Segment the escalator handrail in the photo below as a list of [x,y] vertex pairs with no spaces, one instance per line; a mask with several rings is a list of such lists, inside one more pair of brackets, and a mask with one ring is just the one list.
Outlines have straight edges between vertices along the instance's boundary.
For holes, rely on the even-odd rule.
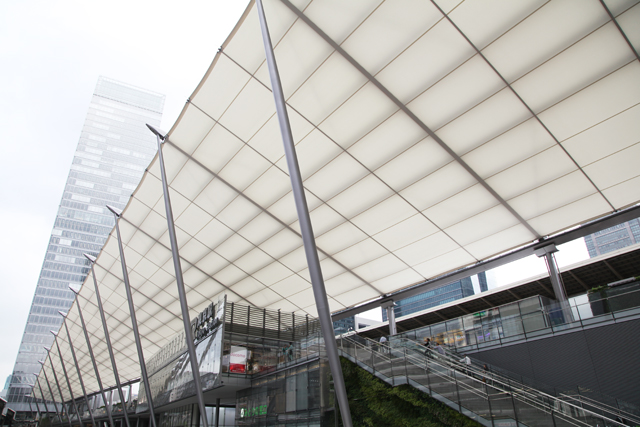
[[[568,406],[579,412],[588,413],[604,420],[619,424],[623,426],[620,422],[574,404],[563,400],[557,397],[530,387],[516,387],[514,391],[514,380],[497,376],[492,372],[488,372],[492,377],[493,388],[497,388],[494,384],[499,384],[511,391],[502,390],[505,392],[511,393],[514,398],[522,397],[526,397],[557,413],[573,419],[581,423],[581,421],[566,413],[557,409],[561,405]],[[468,375],[463,371],[473,372],[481,376],[487,376],[485,372],[476,368],[471,365],[462,364],[452,356],[446,356],[446,350],[444,355],[436,352],[434,353],[439,359],[443,359],[449,364],[449,368],[457,370],[463,375],[475,381],[481,381],[472,375]],[[341,336],[341,338],[352,342],[367,350],[372,351],[372,347],[376,345],[386,349],[381,355],[388,354],[390,360],[391,350],[398,350],[392,347],[390,341],[382,342],[378,342],[368,338],[356,335],[345,337]],[[410,343],[414,345],[414,350],[421,348],[433,352],[434,350],[409,339],[403,337],[398,340]],[[353,337],[357,337],[366,344],[357,342]],[[423,360],[428,359],[426,355],[422,353]],[[523,386],[524,384],[515,381],[516,385]],[[530,396],[538,396],[543,399],[536,399]],[[546,403],[544,399],[546,399],[551,403]],[[450,355],[456,353],[449,351]],[[414,360],[416,355],[412,355]]]

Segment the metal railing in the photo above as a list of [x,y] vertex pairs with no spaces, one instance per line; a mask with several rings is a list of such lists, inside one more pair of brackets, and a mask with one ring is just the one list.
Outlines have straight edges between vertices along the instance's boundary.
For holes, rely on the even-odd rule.
[[380,343],[355,335],[338,337],[339,349],[343,355],[379,378],[391,385],[409,384],[427,393],[431,396],[486,426],[589,426],[596,427],[628,425],[622,422],[598,413],[570,401],[566,401],[477,366],[467,364],[457,356],[428,349],[411,340],[403,339],[385,343]]
[[475,351],[501,345],[559,333],[564,333],[569,330],[577,330],[599,324],[615,323],[640,317],[640,290],[632,286],[628,288],[618,295],[613,295],[603,298],[597,293],[570,298],[570,302],[560,304],[539,296],[527,298],[523,300],[419,328],[399,335],[411,339],[420,339],[428,337],[435,341],[456,347],[460,351]]

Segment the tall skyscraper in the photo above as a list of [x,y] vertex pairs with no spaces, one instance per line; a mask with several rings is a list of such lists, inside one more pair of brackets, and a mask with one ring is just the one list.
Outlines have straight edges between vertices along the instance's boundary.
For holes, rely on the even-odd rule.
[[597,232],[584,237],[585,243],[589,253],[590,258],[620,249],[633,244],[640,243],[640,217]]
[[17,411],[30,411],[24,396],[30,392],[35,376],[40,370],[39,360],[44,360],[46,353],[43,347],[51,345],[53,340],[50,330],[57,331],[61,325],[59,310],[66,311],[71,305],[75,295],[69,290],[69,285],[80,287],[89,271],[88,262],[82,254],[98,255],[114,225],[114,218],[104,205],[124,208],[157,150],[156,139],[144,124],[159,126],[165,99],[163,95],[105,78],[99,77],[83,127],[59,207],[14,368],[7,396],[10,407]]

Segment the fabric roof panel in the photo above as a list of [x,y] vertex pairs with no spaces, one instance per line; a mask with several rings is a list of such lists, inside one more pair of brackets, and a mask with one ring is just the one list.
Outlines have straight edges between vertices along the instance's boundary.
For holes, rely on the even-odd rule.
[[419,273],[428,278],[435,277],[453,270],[457,269],[459,265],[467,265],[476,261],[468,252],[461,248],[449,252],[443,253],[436,257],[414,266],[414,269]]
[[263,174],[272,164],[253,149],[245,145],[222,170],[218,175],[226,181],[235,189],[240,191],[244,190]]
[[[640,159],[640,142],[634,145],[609,156],[597,162],[592,163],[584,168],[587,173],[598,187],[605,189],[617,184],[637,177],[640,173],[638,169],[638,159]],[[634,194],[640,194],[640,192],[635,191]]]
[[[286,35],[274,48],[274,52],[278,66],[281,71],[281,83],[285,99],[290,97],[305,81],[329,56],[333,52],[332,48],[305,23],[298,20],[291,28]],[[270,88],[270,80],[266,61],[255,74],[255,78]]]
[[216,216],[217,220],[221,222],[226,226],[235,231],[239,230],[256,217],[262,212],[261,209],[243,197],[237,197]]
[[[607,19],[606,13],[600,4],[596,2],[583,2],[579,0],[548,2],[512,29],[483,50],[483,53],[508,82],[513,82],[590,33],[595,28],[605,23]],[[580,13],[575,12],[580,9]]]
[[423,34],[425,30],[434,25],[441,17],[439,11],[431,4],[427,2],[404,1],[403,8],[388,2],[384,2],[371,13],[341,45],[357,62],[373,75],[377,74],[380,70]]
[[530,107],[535,112],[540,112],[623,66],[633,59],[634,56],[629,47],[617,42],[621,35],[613,23],[609,23],[589,35],[514,83],[513,87]]
[[214,179],[198,196],[193,202],[210,215],[215,217],[234,200],[238,197],[238,192],[220,179]]
[[[640,5],[636,5],[628,10],[617,18],[618,23],[624,32],[636,51],[636,52],[640,51],[640,29],[637,24],[638,20],[640,20]],[[627,6],[630,2],[625,3]]]
[[576,201],[557,209],[539,216],[528,221],[536,230],[543,234],[547,235],[555,233],[562,229],[562,224],[566,224],[573,220],[576,226],[575,219],[578,215],[588,218],[596,218],[610,211],[610,207],[602,197],[595,194]]
[[436,132],[439,137],[457,154],[461,155],[504,133],[529,119],[531,114],[517,97],[509,89],[505,88],[465,113]]
[[640,78],[640,65],[636,60],[615,72],[543,112],[539,116],[558,140],[562,141],[612,116],[637,104],[640,100],[640,87],[637,83]]
[[448,123],[504,88],[504,84],[496,74],[479,55],[476,55],[452,71],[422,94],[410,102],[408,106],[430,129],[436,130]]
[[349,147],[347,152],[353,156],[367,168],[370,170],[376,170],[397,155],[425,138],[425,134],[423,130],[403,112],[397,112],[387,119],[357,142]]
[[[422,261],[434,258],[438,256],[438,254],[452,251],[459,247],[457,243],[452,238],[441,231],[424,238],[394,251],[399,258],[410,266],[414,266],[418,264]],[[429,274],[424,277],[431,277]]]
[[421,211],[430,207],[475,184],[476,183],[472,176],[465,171],[462,166],[455,162],[451,162],[401,191],[400,194],[404,197],[414,206]]
[[574,171],[551,181],[539,187],[533,189],[514,198],[509,201],[510,205],[525,219],[533,218],[558,208],[564,205],[594,194],[598,191],[584,176],[580,171]]
[[417,211],[398,195],[393,195],[353,218],[352,223],[365,232],[367,235],[372,236],[401,222],[415,214]]
[[512,242],[516,240],[522,242],[531,242],[535,240],[535,236],[525,227],[518,223],[517,225],[487,236],[467,245],[466,248],[470,255],[477,259],[484,259],[492,255],[498,249],[502,251],[507,251],[515,248]]
[[193,265],[197,263],[210,252],[210,249],[195,238],[190,240],[187,244],[182,247],[180,253],[181,257],[183,258]]
[[292,295],[302,291],[310,287],[310,283],[308,282],[298,275],[291,275],[278,282],[269,287],[273,291],[284,298],[287,298]]
[[605,196],[615,207],[625,207],[637,203],[637,189],[640,188],[640,178],[634,178],[603,190]]
[[[301,140],[296,146],[296,152],[300,169],[301,176],[305,180],[310,176],[316,173],[343,152],[340,147],[320,131],[316,129],[312,131]],[[275,165],[282,170],[288,177],[288,170],[285,158],[281,158]],[[283,141],[279,140],[281,147]]]
[[336,260],[340,262],[348,268],[352,270],[357,267],[367,263],[386,254],[388,252],[380,244],[370,239],[366,239],[333,255]]
[[247,197],[254,202],[263,207],[267,207],[271,205],[291,191],[290,177],[277,167],[272,166],[262,175],[251,184],[244,192]]
[[443,229],[462,221],[472,216],[495,206],[499,203],[482,185],[476,184],[431,207],[423,212],[434,224]]
[[576,170],[576,166],[560,147],[556,145],[516,165],[487,179],[487,183],[506,200],[508,200]]
[[278,232],[283,229],[283,225],[278,222],[269,215],[263,212],[258,215],[240,229],[239,229],[238,234],[253,244],[257,246]]
[[[340,106],[360,88],[366,84],[366,79],[362,74],[355,70],[351,64],[339,54],[333,53],[321,66],[287,101],[291,106],[313,123],[320,123]],[[271,98],[271,107],[273,112],[273,98]]]
[[326,203],[347,219],[349,219],[376,205],[393,194],[393,190],[386,185],[374,175],[370,174],[339,194],[327,201]]
[[[269,161],[273,163],[282,163],[277,161],[284,159],[284,150],[277,116],[273,115],[269,120],[247,143],[252,147]],[[313,129],[313,125],[293,109],[288,108],[288,113],[293,137],[297,146]],[[282,171],[286,171],[286,167],[281,167]]]
[[545,3],[543,0],[528,0],[522,1],[504,3],[499,1],[483,2],[473,2],[466,1],[450,13],[450,15],[462,32],[480,49],[482,49],[531,14]]
[[304,11],[305,15],[325,32],[331,39],[340,44],[350,35],[354,28],[361,24],[382,2],[382,0],[376,0],[365,2],[346,2],[339,0],[314,0]]
[[210,172],[192,160],[188,160],[185,164],[182,171],[174,180],[171,185],[173,189],[181,194],[189,200],[194,200],[200,193],[211,181],[214,178]]
[[[178,145],[188,154],[192,153],[211,130],[215,123],[211,118],[194,105],[187,103],[183,112],[180,118],[181,125],[172,133],[172,142]],[[174,174],[169,172],[171,171],[169,158],[173,157],[165,155],[165,166],[167,170],[167,176],[169,180]]]
[[214,59],[216,66],[210,70],[208,77],[194,94],[191,98],[191,103],[196,107],[206,112],[213,120],[218,120],[232,101],[247,83],[251,77],[248,73],[230,59],[224,54],[217,54]]
[[350,222],[345,222],[330,231],[316,238],[316,244],[321,250],[331,255],[341,251],[366,239],[367,235]]
[[242,141],[246,142],[260,129],[275,112],[275,108],[271,91],[255,80],[251,79],[220,118],[218,122]]
[[334,141],[342,147],[346,149],[352,145],[378,125],[382,121],[394,114],[398,109],[396,105],[376,87],[372,83],[367,83],[362,87],[351,97],[347,100],[332,114],[319,125],[320,129]]
[[399,223],[375,235],[374,238],[390,251],[395,251],[400,248],[408,245],[435,233],[439,230],[437,227],[420,212]]
[[535,118],[531,118],[515,127],[491,140],[462,156],[463,160],[482,178],[487,178],[498,173],[535,155],[556,144],[554,140]]
[[217,174],[244,146],[243,142],[221,125],[215,125],[193,154],[193,159],[197,161],[210,171]]
[[348,154],[344,153],[334,159],[312,176],[305,181],[305,187],[312,192],[318,197],[324,200],[329,200],[367,175],[368,171]]
[[[640,141],[640,104],[624,111],[564,141],[562,145],[576,161],[579,165],[584,166],[588,165],[610,155],[615,153]],[[606,144],[600,143],[606,139]]]
[[371,284],[383,278],[410,268],[407,265],[399,259],[393,254],[388,253],[367,263],[361,265],[353,269],[353,272]]
[[[250,3],[247,8],[240,21],[236,26],[232,34],[224,43],[222,48],[225,52],[229,56],[242,67],[252,74],[257,70],[264,60],[264,46],[262,42],[259,22],[256,8],[254,4]],[[271,40],[275,44],[276,40]]]
[[375,171],[376,175],[390,186],[396,191],[400,191],[408,187],[433,173],[439,173],[437,172],[451,162],[452,157],[431,138],[427,138],[418,142],[396,157],[392,159]]
[[382,278],[373,282],[372,281],[372,286],[384,293],[388,293],[397,290],[398,283],[406,284],[406,287],[424,281],[426,277],[424,277],[414,270],[410,269],[406,269],[399,272]]
[[517,218],[502,205],[496,205],[496,206],[472,216],[443,230],[461,246],[464,246],[515,225],[519,223]]
[[[351,306],[361,301],[374,298],[380,294],[378,292],[370,287],[365,285],[360,287],[341,294],[335,296],[334,299],[340,304],[344,307]],[[339,309],[339,307],[334,307],[333,310]]]
[[475,51],[453,26],[445,20],[441,20],[431,28],[375,76],[381,83],[403,102],[407,103],[435,84],[474,55]]
[[329,279],[325,280],[325,285],[328,293],[331,293],[332,295],[336,295],[356,289],[361,287],[365,283],[357,277],[349,272],[345,272],[345,273],[335,276]]

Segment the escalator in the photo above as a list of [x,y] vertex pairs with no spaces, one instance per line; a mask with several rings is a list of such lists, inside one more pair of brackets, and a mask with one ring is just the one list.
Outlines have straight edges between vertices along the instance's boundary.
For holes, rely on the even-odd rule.
[[408,384],[424,392],[483,425],[495,427],[543,426],[614,427],[640,424],[634,418],[616,419],[615,414],[602,412],[570,399],[554,396],[497,373],[483,370],[480,366],[463,364],[462,357],[450,352],[441,353],[424,347],[409,339],[399,338],[382,344],[357,335],[337,337],[338,349],[343,356],[392,386]]

